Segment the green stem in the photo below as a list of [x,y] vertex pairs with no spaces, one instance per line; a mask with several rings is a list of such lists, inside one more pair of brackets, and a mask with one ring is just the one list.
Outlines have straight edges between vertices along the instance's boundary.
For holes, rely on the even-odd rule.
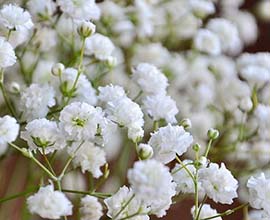
[[116,215],[112,217],[112,220],[115,220],[122,212],[130,203],[134,198],[135,196],[135,194],[133,194],[123,207],[118,211]]
[[208,220],[213,219],[219,217],[231,215],[233,213],[249,205],[249,203],[244,203],[246,204],[243,204],[231,210],[228,210],[220,214],[214,216],[201,219],[202,220]]
[[202,208],[205,203],[207,199],[207,195],[205,195],[202,202],[199,207],[198,214],[197,212],[197,216],[194,217],[196,217],[195,220],[199,220],[200,215]]
[[51,178],[55,181],[58,181],[58,178],[53,175],[46,167],[35,158],[32,154],[30,156],[30,153],[26,152],[19,147],[12,143],[9,143],[10,147],[11,146],[22,153],[24,156],[29,158],[37,164],[42,170],[48,174],[50,178]]
[[43,157],[51,172],[55,177],[56,175],[53,168],[52,167],[50,162],[47,157],[45,153],[45,149],[43,147],[42,151]]
[[195,177],[194,176],[186,166],[181,160],[176,153],[176,157],[175,157],[177,161],[185,170],[191,178],[193,181],[195,185]]
[[10,98],[9,99],[8,95],[4,86],[4,72],[2,69],[0,72],[0,89],[1,89],[4,100],[12,116],[16,118],[16,114],[14,109],[13,108],[12,103],[11,105]]
[[213,141],[213,139],[210,139],[208,143],[207,147],[205,151],[204,156],[207,158],[208,155]]
[[71,193],[76,194],[89,195],[99,198],[103,199],[112,196],[112,195],[108,193],[92,192],[82,191],[72,190],[66,189],[62,189],[62,192]]
[[23,192],[18,193],[7,197],[3,198],[0,199],[0,204],[11,200],[16,199],[20,197],[24,196],[28,194],[36,191],[39,187],[33,187]]
[[154,131],[158,130],[159,126],[159,121],[154,121],[154,123],[153,127]]

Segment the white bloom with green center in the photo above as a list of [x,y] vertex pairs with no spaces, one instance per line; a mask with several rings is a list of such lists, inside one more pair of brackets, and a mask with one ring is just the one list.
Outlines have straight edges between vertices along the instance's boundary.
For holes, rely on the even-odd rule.
[[34,151],[38,150],[41,152],[45,151],[45,155],[46,154],[53,152],[53,151],[63,149],[66,145],[63,136],[58,127],[57,123],[54,121],[50,121],[44,118],[42,119],[36,119],[30,122],[26,125],[25,129],[26,130],[21,132],[21,138],[28,142],[29,149]]
[[97,198],[92,196],[87,195],[81,199],[81,205],[80,210],[81,218],[79,219],[84,220],[99,220],[103,215],[102,209],[102,205],[99,202]]
[[[125,186],[123,186],[112,196],[104,200],[104,202],[108,209],[107,216],[116,220],[119,220],[126,217],[138,212],[139,209],[141,213],[147,213],[147,209],[140,199],[137,198],[134,193],[132,189]],[[138,215],[128,219],[135,220],[149,220],[149,216],[146,214],[142,215]],[[124,208],[125,204],[127,206]],[[121,212],[119,211],[123,208]]]
[[[199,220],[202,219],[208,218],[211,217],[218,215],[217,211],[215,209],[211,208],[212,207],[208,204],[204,204],[201,209],[200,215],[199,216]],[[193,215],[193,219],[195,219],[195,206],[193,206],[191,210],[191,214]],[[220,217],[217,217],[212,219],[216,220],[222,220],[222,218]]]
[[163,127],[159,128],[159,130],[151,134],[151,137],[148,143],[149,145],[153,147],[154,153],[154,154],[153,158],[165,164],[175,159],[175,154],[181,155],[187,151],[187,150],[191,145],[193,141],[193,139],[192,135],[188,132],[186,132],[182,126],[173,126],[170,124],[165,127]]
[[3,37],[0,37],[0,68],[5,68],[14,65],[16,63],[16,59],[17,59],[13,48],[10,43],[6,41]]
[[212,199],[216,202],[219,202],[223,204],[232,204],[234,198],[238,197],[237,196],[238,181],[234,178],[231,172],[225,167],[224,163],[223,162],[219,168],[219,165],[215,163],[210,163],[208,167],[203,167],[203,168],[199,170],[199,180],[200,180],[205,191],[208,197]]
[[16,5],[10,4],[5,4],[0,11],[0,26],[3,26],[9,29],[9,30],[13,30],[28,29],[28,30],[32,28],[33,27],[33,23],[31,19],[31,15],[26,11],[22,8]]
[[92,140],[94,139],[96,134],[97,134],[98,125],[101,120],[103,116],[101,108],[96,108],[86,103],[82,102],[73,102],[67,106],[61,111],[59,119],[60,120],[60,124],[59,125],[62,130],[66,136],[69,140],[83,141]]
[[65,194],[59,191],[54,191],[53,185],[47,185],[49,186],[41,187],[37,193],[27,198],[27,203],[29,211],[33,214],[37,214],[43,218],[54,219],[58,219],[63,216],[67,216],[72,215],[72,209],[73,205],[71,203],[65,195]]

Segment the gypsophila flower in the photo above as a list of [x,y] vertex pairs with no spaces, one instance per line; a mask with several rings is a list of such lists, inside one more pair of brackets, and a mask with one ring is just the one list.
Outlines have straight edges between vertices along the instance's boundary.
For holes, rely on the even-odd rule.
[[102,61],[106,60],[111,57],[113,50],[114,52],[115,47],[111,40],[107,37],[101,34],[97,33],[92,36],[86,39],[85,48],[85,54],[90,55],[94,55],[96,59],[102,60]]
[[206,193],[208,197],[213,199],[215,202],[219,202],[223,204],[230,204],[234,201],[232,200],[237,197],[237,194],[238,182],[233,176],[229,170],[225,167],[224,163],[223,162],[219,168],[219,165],[215,163],[210,163],[208,167],[203,167],[203,168],[199,170],[199,178]]
[[264,173],[262,173],[257,177],[250,177],[250,178],[247,183],[247,186],[249,190],[249,199],[250,205],[254,208],[258,209],[262,209],[267,212],[267,213],[270,217],[270,179],[266,178]]
[[16,59],[17,59],[13,48],[10,44],[10,43],[6,41],[3,37],[0,37],[0,68],[5,68],[14,65],[16,63]]
[[139,105],[131,100],[127,97],[124,97],[107,103],[107,106],[105,111],[108,115],[108,118],[113,121],[118,123],[119,125],[124,126],[128,128],[128,137],[134,141],[138,138],[144,137],[143,136],[144,132],[142,128],[144,124],[143,115],[143,113]]
[[81,206],[80,208],[81,220],[99,220],[102,216],[103,214],[102,209],[102,205],[99,203],[97,198],[92,196],[87,195],[81,199]]
[[43,1],[37,0],[29,0],[27,3],[28,8],[32,15],[43,18],[43,15],[45,18],[52,15],[56,8],[56,3],[50,0],[41,0]]
[[49,108],[54,106],[56,104],[55,99],[55,92],[53,88],[48,84],[32,84],[22,92],[21,97],[19,104],[19,109],[22,113],[22,117],[28,122],[38,118],[44,118],[47,114],[49,112]]
[[74,156],[73,163],[76,166],[80,166],[83,173],[85,173],[85,171],[88,171],[92,173],[93,177],[97,178],[101,176],[102,174],[101,170],[100,169],[106,162],[105,153],[103,149],[90,142],[78,143],[80,142],[74,142],[71,147],[68,148],[68,153],[72,156]]
[[88,20],[92,19],[96,20],[99,19],[100,15],[100,10],[98,6],[96,5],[95,0],[57,0],[57,3],[60,7],[63,12],[67,14],[71,17],[75,19],[84,20]]
[[151,159],[149,160],[139,161],[135,162],[134,167],[128,171],[128,179],[135,194],[147,204],[151,207],[151,212],[159,217],[161,217],[166,214],[166,210],[170,207],[172,195],[173,196],[176,194],[175,187],[176,186],[170,173],[168,168],[161,163],[155,160]]
[[98,87],[99,95],[98,94],[98,99],[102,102],[106,103],[108,102],[115,101],[115,100],[127,97],[123,88],[123,87],[117,85],[113,85],[112,84],[102,87]]
[[33,22],[32,22],[30,14],[22,8],[16,5],[8,4],[7,5],[3,5],[2,9],[0,11],[0,25],[1,25],[9,29],[10,30],[14,30],[27,29],[31,29],[33,26]]
[[219,55],[221,52],[221,44],[219,39],[217,35],[214,33],[206,29],[200,29],[195,36],[194,41],[194,47],[199,51],[207,53],[211,55]]
[[[203,206],[202,206],[200,214],[198,220],[203,219],[211,217],[218,215],[217,211],[214,208],[213,210],[209,204],[203,204]],[[193,215],[193,219],[195,219],[195,206],[193,206],[191,210],[191,214]],[[212,219],[216,220],[222,220],[222,218],[220,217],[216,217]]]
[[158,95],[148,96],[144,98],[146,99],[143,99],[143,107],[148,114],[154,121],[158,121],[162,119],[165,119],[167,123],[176,123],[176,119],[175,117],[178,112],[178,110],[175,101],[169,96],[168,96],[161,94],[156,94]]
[[7,115],[3,117],[0,117],[0,154],[1,156],[5,152],[7,148],[7,144],[16,140],[17,137],[19,132],[19,125],[16,120],[16,119],[8,115]]
[[44,119],[36,119],[30,122],[26,125],[25,129],[26,130],[21,132],[21,138],[27,142],[30,149],[31,150],[36,151],[37,149],[41,152],[44,152],[46,154],[53,152],[53,151],[62,149],[66,146],[64,139],[56,122],[47,120],[48,119],[42,118]]
[[168,81],[164,74],[156,67],[154,65],[146,63],[141,63],[137,65],[133,71],[133,76],[132,74],[133,79],[140,87],[142,91],[148,95],[165,94],[166,94],[166,89],[168,85]]
[[[174,182],[177,184],[176,188],[177,194],[182,193],[193,193],[195,192],[194,183],[191,177],[184,168],[180,164],[176,164],[174,168],[173,168],[171,172],[173,177]],[[195,175],[196,170],[193,163],[195,163],[191,160],[184,160],[183,163],[190,172],[194,175]],[[199,179],[197,183],[200,195],[202,195],[204,194],[204,190],[200,181]]]
[[248,219],[251,220],[268,220],[270,216],[264,211],[260,210],[253,210],[249,212],[248,215]]
[[238,54],[242,47],[242,43],[239,36],[239,33],[235,25],[231,22],[230,21],[223,18],[214,18],[209,21],[207,25],[207,29],[211,30],[214,33],[219,37],[221,44],[222,50],[231,54]]
[[170,124],[165,127],[163,127],[159,128],[159,130],[151,134],[151,137],[148,143],[149,145],[153,147],[154,153],[154,154],[153,158],[165,164],[170,162],[171,161],[175,158],[175,154],[181,155],[186,152],[188,148],[192,144],[193,140],[193,138],[190,133],[186,132],[182,126],[173,126]]
[[53,185],[48,185],[44,187],[40,187],[39,191],[35,194],[27,198],[27,202],[28,208],[32,214],[37,214],[43,218],[54,219],[58,219],[62,216],[67,216],[72,214],[72,205],[65,195],[65,194],[59,191],[54,191]]
[[76,140],[80,141],[85,140],[93,140],[97,132],[98,126],[100,119],[102,119],[102,110],[98,107],[96,108],[86,103],[82,102],[73,102],[67,106],[61,111],[60,116],[59,118],[60,122],[59,126],[67,136],[68,139],[72,140]]
[[[132,189],[125,186],[123,186],[112,196],[104,200],[104,202],[108,209],[107,216],[116,220],[119,220],[126,217],[138,212],[138,210],[141,210],[141,213],[147,213],[148,210],[144,204],[138,197],[134,195],[134,193]],[[133,220],[149,220],[149,216],[146,214],[142,215],[135,216],[129,219]],[[123,211],[116,217],[116,216],[120,211],[123,207]],[[127,204],[125,208],[124,209],[125,204]],[[129,203],[127,202],[130,201]]]

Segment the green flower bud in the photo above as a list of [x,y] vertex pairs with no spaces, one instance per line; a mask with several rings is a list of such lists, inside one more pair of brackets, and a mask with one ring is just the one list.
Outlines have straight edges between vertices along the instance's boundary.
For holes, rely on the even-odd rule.
[[207,134],[208,138],[214,140],[218,138],[219,136],[219,131],[215,129],[211,128],[212,129],[209,129]]

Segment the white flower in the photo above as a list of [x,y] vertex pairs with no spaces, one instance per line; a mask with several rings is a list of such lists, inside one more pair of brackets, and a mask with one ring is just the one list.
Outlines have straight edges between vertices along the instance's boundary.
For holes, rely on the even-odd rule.
[[[125,186],[123,186],[112,196],[104,200],[105,205],[107,206],[108,210],[107,216],[116,220],[119,220],[126,217],[138,212],[139,209],[141,209],[141,213],[145,213],[148,211],[146,207],[137,196],[135,196],[133,190]],[[149,220],[149,216],[145,214],[143,215],[139,215],[129,219],[133,220]],[[121,211],[122,207],[123,209],[120,214],[116,217],[116,215]],[[124,205],[129,201],[130,201],[126,206],[124,209]]]
[[114,51],[115,47],[111,40],[107,37],[101,34],[100,34],[97,33],[92,36],[86,39],[85,48],[85,54],[90,55],[94,55],[95,57],[96,58],[100,60],[106,60],[111,56],[113,51]]
[[80,143],[78,142],[74,142],[71,147],[68,148],[68,153],[72,156],[74,156],[73,163],[76,167],[81,165],[81,169],[84,174],[86,170],[92,173],[93,177],[97,178],[101,176],[102,174],[101,170],[100,169],[106,162],[105,154],[104,150],[100,147],[94,145],[93,143],[89,142]]
[[261,104],[259,104],[255,110],[254,115],[255,113],[255,115],[258,120],[259,124],[262,129],[265,129],[269,124],[270,126],[270,106]]
[[270,217],[265,211],[259,210],[253,210],[249,212],[248,215],[248,219],[251,220],[268,220]]
[[153,149],[150,145],[141,143],[141,144],[138,145],[138,149],[137,149],[140,159],[144,160],[146,159],[150,159],[153,155]]
[[239,52],[240,51],[242,47],[242,43],[240,39],[238,31],[236,27],[233,23],[228,20],[221,18],[216,18],[210,20],[207,25],[207,29],[211,30],[214,33],[219,37],[221,44],[222,50],[231,54],[235,54]]
[[166,93],[166,89],[168,85],[168,81],[164,74],[157,68],[153,65],[146,63],[139,63],[133,71],[133,76],[132,74],[133,79],[140,87],[143,92],[149,95],[161,94],[165,94]]
[[171,202],[171,198],[175,195],[175,184],[171,175],[168,168],[161,163],[155,160],[151,159],[149,160],[139,161],[135,162],[134,167],[128,171],[128,179],[132,189],[133,189],[135,194],[140,198],[147,204],[151,207],[151,212],[159,217],[161,217],[166,214],[166,210],[170,207]]
[[[174,168],[173,168],[171,172],[173,177],[174,182],[177,184],[176,188],[177,194],[182,193],[193,193],[195,192],[194,183],[192,179],[185,169],[180,164],[176,164]],[[193,161],[191,160],[184,160],[183,162],[188,170],[194,175],[195,175],[196,170],[193,164]],[[198,181],[198,186],[200,194],[202,195],[204,194],[204,190],[203,189],[200,181]]]
[[195,14],[201,17],[204,17],[211,14],[215,13],[215,6],[213,2],[208,0],[191,0],[190,3],[190,5]]
[[59,126],[67,136],[68,139],[72,140],[76,140],[80,141],[85,140],[93,140],[97,131],[99,122],[102,118],[102,111],[100,108],[96,108],[86,103],[76,102],[74,102],[65,107],[61,112],[59,118],[60,122]]
[[144,99],[143,100],[143,107],[150,116],[154,121],[158,121],[161,119],[165,119],[167,123],[176,123],[176,119],[175,117],[178,112],[178,110],[175,101],[169,96],[168,96],[161,94],[156,94],[158,95],[148,96]]
[[79,219],[84,220],[98,220],[102,217],[103,213],[102,210],[102,205],[99,203],[97,198],[92,196],[87,195],[81,199],[81,205],[80,210],[81,218]]
[[237,198],[237,193],[236,191],[238,187],[238,182],[232,175],[231,173],[225,166],[223,162],[219,168],[219,165],[215,163],[210,163],[209,167],[205,167],[199,170],[199,178],[206,193],[208,197],[213,199],[215,202],[219,202],[223,204],[230,204],[233,202],[233,198]]
[[44,152],[47,154],[54,151],[55,150],[59,150],[65,147],[65,143],[64,141],[61,133],[56,122],[47,120],[48,119],[42,118],[44,119],[36,119],[30,122],[26,125],[25,129],[26,130],[21,132],[21,138],[27,142],[30,149],[31,150],[36,151],[37,149],[41,152],[43,152],[43,148],[44,148]]
[[49,111],[49,107],[51,107],[55,105],[56,104],[55,99],[55,93],[54,88],[47,84],[40,85],[42,84],[32,84],[22,92],[21,97],[19,104],[19,110],[23,113],[22,117],[28,122],[38,118],[44,118],[47,114]]
[[[199,216],[199,220],[202,219],[208,218],[211,217],[218,215],[217,211],[214,208],[213,210],[209,204],[204,204],[201,209],[200,215]],[[195,206],[193,206],[191,210],[191,214],[193,215],[193,219],[195,219]],[[217,217],[212,219],[216,220],[222,220],[222,218],[220,217]]]
[[108,103],[105,111],[108,115],[108,118],[113,121],[118,123],[119,125],[124,126],[128,128],[128,135],[132,140],[136,141],[137,138],[139,138],[143,137],[143,133],[144,133],[142,128],[143,124],[144,126],[143,113],[139,105],[128,98],[126,96],[125,98],[121,98]]
[[261,173],[260,176],[256,177],[251,176],[247,183],[247,186],[249,190],[249,199],[250,205],[254,208],[258,209],[262,209],[267,212],[268,215],[270,215],[270,179],[267,179],[264,174],[265,173]]
[[158,128],[160,129],[154,133],[151,134],[151,137],[148,143],[149,145],[153,147],[154,153],[154,154],[153,158],[165,164],[170,162],[170,161],[174,160],[175,156],[176,153],[181,156],[184,152],[185,153],[192,143],[193,142],[193,138],[190,133],[186,132],[182,126],[173,126],[170,124],[165,127]]
[[28,8],[32,15],[41,16],[39,15],[48,16],[52,16],[54,11],[55,11],[56,7],[55,2],[54,2],[50,0],[41,0],[43,1],[37,0],[29,0],[27,3]]
[[11,66],[16,63],[16,59],[17,59],[13,48],[10,44],[10,43],[6,41],[3,37],[0,37],[0,68],[5,68]]
[[98,94],[98,99],[102,102],[106,103],[111,101],[115,101],[115,100],[127,97],[123,88],[123,87],[117,85],[113,85],[112,84],[102,87],[98,87],[99,95]]
[[[84,74],[81,74],[78,79],[75,92],[74,93],[72,99],[71,97],[71,102],[85,102],[91,105],[95,105],[97,101],[96,92],[96,91],[92,86],[90,82]],[[68,92],[72,89],[78,73],[78,70],[77,70],[73,68],[66,68],[63,73],[61,77],[62,79],[62,84],[58,81],[59,80],[55,78],[54,77],[52,82],[57,93],[59,102],[60,102],[62,97],[61,94],[65,96],[67,96],[66,92]],[[60,85],[62,91],[59,90]]]
[[37,32],[34,38],[33,39],[33,43],[39,47],[40,51],[45,52],[49,52],[47,51],[53,50],[51,49],[57,45],[57,35],[56,31],[50,28],[46,27],[42,27],[42,28],[37,29]]
[[47,185],[49,186],[41,187],[37,193],[27,198],[27,204],[29,209],[31,213],[40,215],[43,218],[54,219],[58,219],[62,216],[67,216],[72,214],[72,205],[65,195],[65,194],[59,191],[54,191],[53,185]]
[[18,6],[10,4],[6,4],[8,5],[4,5],[0,11],[0,25],[1,25],[11,30],[30,29],[33,27],[33,22],[32,22],[30,14],[22,8]]
[[1,155],[6,151],[7,147],[7,143],[9,143],[15,141],[18,135],[19,131],[19,125],[16,120],[16,119],[8,115],[7,115],[3,117],[0,117],[0,155]]
[[221,52],[221,44],[219,39],[217,35],[211,31],[210,31],[206,29],[200,29],[195,36],[194,41],[194,47],[198,50],[202,52],[205,52],[211,55],[219,55]]
[[75,19],[84,20],[88,20],[92,19],[96,20],[99,19],[100,15],[100,10],[98,6],[96,5],[95,0],[57,0],[57,3],[60,7],[63,12],[67,14],[71,17]]

